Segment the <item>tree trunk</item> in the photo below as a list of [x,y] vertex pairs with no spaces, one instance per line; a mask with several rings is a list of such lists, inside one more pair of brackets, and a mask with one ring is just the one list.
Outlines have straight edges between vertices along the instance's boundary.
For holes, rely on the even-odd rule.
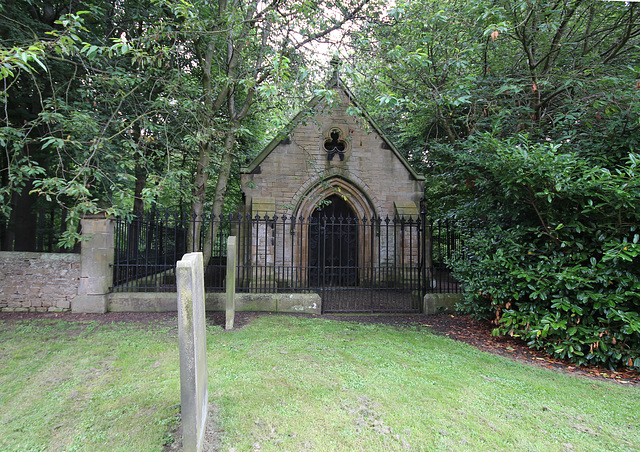
[[200,247],[199,238],[201,234],[203,219],[202,217],[203,213],[206,194],[206,187],[208,180],[208,170],[211,158],[210,154],[211,150],[211,143],[208,141],[199,145],[200,149],[195,178],[194,182],[193,199],[191,210],[191,216],[188,218],[189,224],[187,236],[187,252],[199,251]]
[[225,141],[225,150],[219,171],[214,198],[211,221],[206,234],[203,246],[203,257],[206,266],[212,256],[212,248],[218,232],[225,198],[227,190],[229,177],[231,173],[231,168],[233,161],[233,151],[236,135],[235,130],[231,130],[227,134]]
[[142,197],[142,193],[146,185],[147,174],[145,170],[140,163],[136,163],[134,172],[135,172],[134,200],[133,209],[133,213],[135,217],[142,218],[144,211],[144,201]]

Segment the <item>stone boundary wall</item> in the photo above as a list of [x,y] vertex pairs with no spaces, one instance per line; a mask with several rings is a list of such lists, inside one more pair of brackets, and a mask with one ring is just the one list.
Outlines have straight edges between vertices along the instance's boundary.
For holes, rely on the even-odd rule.
[[81,258],[79,254],[50,253],[18,252],[0,252],[0,311],[7,312],[57,312],[70,310],[71,302],[77,295],[80,279],[80,266]]

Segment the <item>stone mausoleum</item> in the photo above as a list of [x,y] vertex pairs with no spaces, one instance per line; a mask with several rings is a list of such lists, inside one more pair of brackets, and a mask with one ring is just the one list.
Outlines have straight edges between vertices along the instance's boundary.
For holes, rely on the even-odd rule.
[[[384,264],[384,260],[402,261],[407,267],[417,264],[417,251],[408,249],[412,245],[400,243],[398,238],[380,240],[380,227],[374,244],[362,230],[369,220],[376,218],[407,218],[418,219],[420,202],[424,192],[424,178],[415,171],[358,103],[336,70],[327,87],[336,91],[331,100],[321,96],[313,98],[279,135],[242,171],[242,188],[245,199],[245,214],[264,219],[292,219],[279,228],[246,230],[241,255],[247,265],[301,268],[310,285],[318,283],[313,272],[320,260],[329,260],[331,256],[340,255],[341,280],[330,281],[335,285],[356,285],[367,275],[362,271],[345,272],[344,267],[373,268]],[[357,226],[339,229],[337,234],[319,239],[312,220],[321,216],[356,219]],[[398,253],[405,253],[408,259],[398,259]],[[279,285],[288,286],[288,281],[278,281]],[[279,279],[293,279],[290,274]],[[285,248],[276,251],[275,244]]]

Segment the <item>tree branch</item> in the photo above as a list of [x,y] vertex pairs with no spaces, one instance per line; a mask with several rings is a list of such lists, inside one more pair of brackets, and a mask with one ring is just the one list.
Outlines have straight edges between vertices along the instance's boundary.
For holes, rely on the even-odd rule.
[[333,26],[312,35],[308,37],[294,46],[294,49],[298,49],[311,42],[319,39],[342,27],[346,23],[354,19],[357,15],[371,0],[363,0],[360,4],[355,7],[349,14],[345,15],[343,19],[333,25]]

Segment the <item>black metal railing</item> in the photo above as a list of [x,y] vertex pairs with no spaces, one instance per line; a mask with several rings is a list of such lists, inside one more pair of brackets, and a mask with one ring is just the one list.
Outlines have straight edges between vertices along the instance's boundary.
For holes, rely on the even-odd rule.
[[[236,287],[238,292],[271,293],[315,292],[322,294],[324,311],[419,311],[421,297],[428,292],[460,292],[460,286],[447,267],[448,259],[461,242],[453,222],[427,220],[423,217],[393,218],[365,218],[321,217],[299,218],[283,216],[249,216],[235,215],[216,217],[209,216],[190,218],[173,215],[156,215],[132,220],[116,219],[115,256],[113,290],[117,292],[146,292],[175,291],[175,265],[185,252],[201,250],[214,224],[217,230],[216,236],[211,238],[211,257],[205,268],[205,287],[208,292],[223,292],[226,275],[226,240],[229,235],[237,236],[238,250]],[[191,241],[191,249],[187,249],[187,238],[195,223],[200,223],[200,234]]]
[[0,251],[18,251],[60,253],[80,253],[80,242],[74,247],[68,248],[61,245],[60,240],[67,229],[67,211],[50,203],[39,203],[31,209],[15,209],[8,217],[0,213]]
[[175,290],[175,273],[174,269],[177,261],[186,253],[186,237],[187,229],[182,226],[182,220],[168,216],[159,218],[153,214],[142,218],[137,217],[129,220],[120,218],[115,221],[113,286],[116,291],[167,291]]

